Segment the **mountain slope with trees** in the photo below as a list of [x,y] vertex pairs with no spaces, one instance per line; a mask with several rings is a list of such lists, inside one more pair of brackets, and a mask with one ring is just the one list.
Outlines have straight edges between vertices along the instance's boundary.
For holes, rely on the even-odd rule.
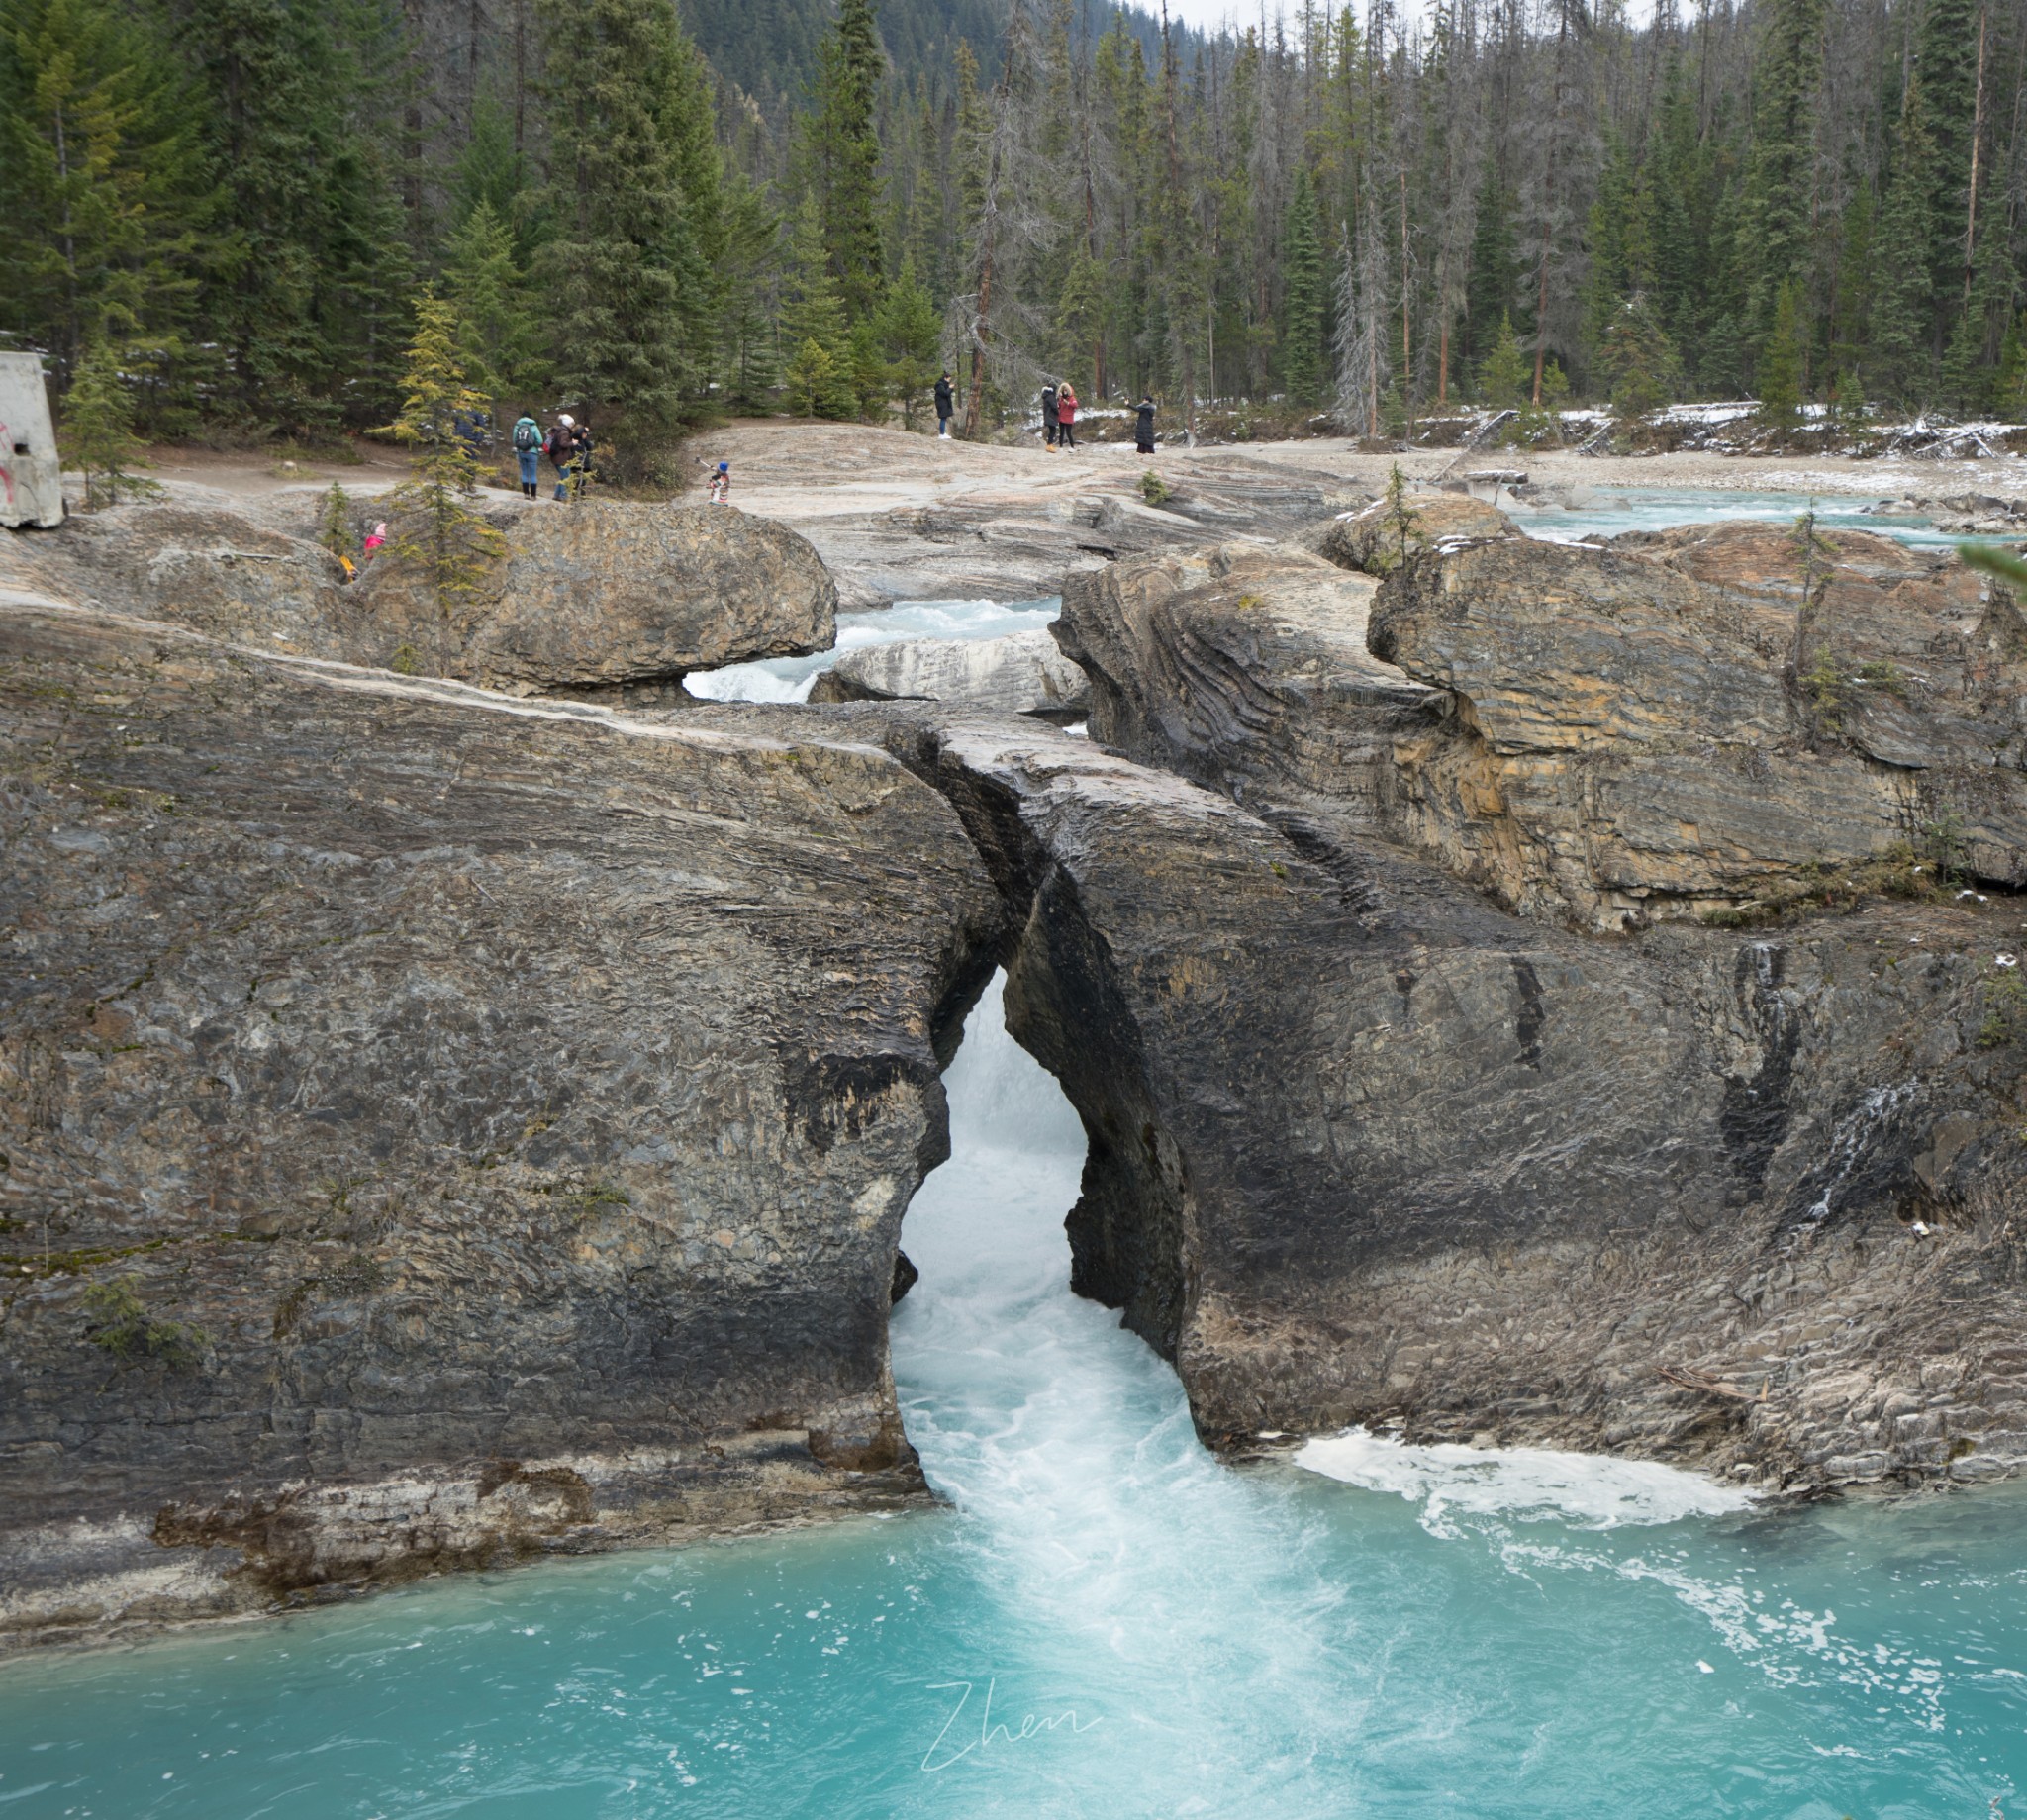
[[423,298],[452,307],[466,378],[502,405],[578,406],[632,450],[724,410],[782,407],[836,416],[918,408],[939,364],[958,372],[969,427],[989,427],[1059,373],[1091,400],[1153,389],[1171,401],[1273,398],[1377,432],[1466,397],[1541,412],[1574,392],[1635,410],[1674,397],[1757,395],[1790,422],[1804,403],[2027,411],[2022,204],[2027,198],[2027,0],[1715,0],[1634,25],[1620,0],[1443,0],[1410,22],[1380,0],[1361,13],[1316,7],[1208,38],[1072,0],[14,0],[0,35],[0,116],[18,229],[0,248],[0,335],[43,352],[60,389],[95,349],[118,363],[148,434],[212,426],[310,432],[390,421]]

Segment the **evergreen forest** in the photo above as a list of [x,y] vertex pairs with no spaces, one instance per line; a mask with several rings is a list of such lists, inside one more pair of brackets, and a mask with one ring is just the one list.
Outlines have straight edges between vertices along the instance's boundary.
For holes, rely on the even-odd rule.
[[956,374],[961,430],[982,434],[1022,411],[1045,376],[1070,376],[1087,403],[1154,392],[1173,413],[1239,400],[1387,434],[1462,401],[1539,412],[1578,399],[1633,414],[1676,400],[1753,397],[1777,421],[1809,405],[2027,416],[2027,0],[1665,0],[1634,18],[1621,0],[1432,0],[1416,13],[1302,7],[1207,33],[1083,0],[6,0],[0,11],[0,118],[12,229],[0,245],[0,344],[40,351],[58,393],[114,391],[143,434],[324,434],[390,424],[421,324],[447,331],[459,382],[503,412],[579,408],[644,462],[692,424],[743,410],[920,422],[938,370]]

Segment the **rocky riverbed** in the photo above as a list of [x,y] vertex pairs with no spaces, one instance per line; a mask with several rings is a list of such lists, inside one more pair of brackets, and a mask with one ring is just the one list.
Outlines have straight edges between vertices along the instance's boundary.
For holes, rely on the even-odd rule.
[[[1107,478],[996,468],[1005,498],[905,521],[839,431],[804,447],[867,496],[843,513],[498,508],[499,567],[455,615],[395,562],[346,587],[308,534],[310,497],[167,500],[6,544],[0,578],[9,966],[0,982],[0,1625],[24,1641],[316,1597],[420,1572],[715,1531],[922,1497],[886,1366],[901,1211],[944,1145],[939,1071],[971,995],[1004,963],[1010,1027],[1063,1082],[1091,1145],[1071,1232],[1077,1282],[1176,1363],[1203,1435],[1227,1450],[1363,1421],[1416,1436],[1623,1449],[1792,1491],[1998,1477],[2027,1460],[2027,1320],[2015,1224],[2027,1170],[2022,878],[2027,638],[2014,604],[1953,564],[1864,536],[1727,528],[1568,549],[1519,538],[1492,508],[1445,494],[1366,507],[1368,477],[1247,455],[1199,464],[1156,502],[1124,463]],[[888,648],[802,708],[701,703],[679,691],[695,668],[823,645],[838,599],[1063,588],[1060,651]],[[983,486],[997,450],[910,450]],[[1089,741],[1045,724],[1088,711]]]

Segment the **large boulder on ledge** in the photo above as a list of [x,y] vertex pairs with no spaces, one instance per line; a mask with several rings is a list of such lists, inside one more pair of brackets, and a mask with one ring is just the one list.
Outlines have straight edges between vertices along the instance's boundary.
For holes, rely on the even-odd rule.
[[[794,530],[731,509],[587,501],[571,506],[481,498],[473,508],[495,535],[490,548],[473,550],[473,591],[441,603],[421,565],[383,551],[348,586],[338,558],[304,535],[300,515],[269,514],[272,524],[221,507],[169,499],[77,518],[56,533],[10,534],[0,546],[0,587],[44,599],[179,623],[219,638],[283,653],[452,678],[520,694],[674,688],[689,671],[829,648],[834,636],[835,586],[817,552]],[[366,518],[390,509],[370,500],[359,509]]]

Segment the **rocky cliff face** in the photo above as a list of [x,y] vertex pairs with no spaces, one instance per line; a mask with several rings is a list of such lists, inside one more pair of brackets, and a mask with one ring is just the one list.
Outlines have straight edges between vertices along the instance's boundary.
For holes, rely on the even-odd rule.
[[2017,949],[2017,917],[1979,908],[1882,909],[1749,937],[1671,924],[1636,942],[1603,941],[1507,915],[1435,868],[1368,843],[1312,864],[1272,827],[1204,790],[1045,735],[962,723],[923,734],[914,760],[953,797],[1011,903],[1028,908],[1007,995],[1012,1028],[1063,1081],[1092,1140],[1082,1198],[1070,1219],[1078,1289],[1109,1302],[1178,1365],[1201,1430],[1225,1445],[1352,1423],[1400,1424],[1415,1435],[1629,1449],[1784,1486],[2010,1472],[2027,1458],[2027,1306],[2018,1242],[2027,1023],[1996,955]]
[[249,658],[185,629],[17,604],[0,610],[6,965],[0,998],[0,1635],[217,1611],[411,1573],[923,1495],[893,1402],[885,1327],[901,1213],[946,1143],[937,1055],[999,932],[1002,910],[947,804],[876,747],[822,736],[698,731],[340,667]]
[[[1436,536],[1378,584],[1302,550],[1249,541],[1121,561],[1070,584],[1059,638],[1090,679],[1093,744],[926,700],[631,714],[335,663],[370,590],[332,584],[309,545],[164,518],[159,548],[104,520],[89,563],[26,577],[54,596],[82,574],[152,621],[0,590],[0,1641],[257,1605],[411,1574],[922,1496],[886,1369],[900,1216],[945,1140],[938,1068],[985,967],[1007,958],[1014,1031],[1063,1079],[1092,1144],[1072,1232],[1076,1280],[1175,1361],[1204,1434],[1227,1448],[1362,1420],[1425,1435],[1630,1449],[1790,1487],[2005,1474],[2027,1461],[2027,1271],[2018,1228],[2027,1164],[2027,921],[2008,892],[1939,894],[1909,851],[1870,874],[1885,799],[1934,819],[1889,825],[1994,880],[2015,877],[2020,657],[2011,604],[1896,550],[1729,529],[1592,550]],[[458,636],[563,684],[579,632],[509,617]],[[637,671],[670,649],[642,604],[611,615]],[[613,562],[558,513],[552,574]],[[285,623],[313,655],[258,654]]]
[[2014,603],[1954,563],[1863,532],[1814,537],[1805,549],[1787,527],[1742,525],[1629,539],[1610,550],[1550,544],[1504,534],[1414,549],[1381,589],[1283,551],[1248,545],[1117,567],[1068,585],[1058,640],[1094,677],[1093,736],[1233,795],[1284,825],[1333,843],[1377,836],[1421,852],[1515,910],[1581,926],[1614,930],[1672,916],[1749,913],[1868,867],[1937,858],[2008,886],[2027,880],[2027,629]]
[[2018,1256],[2027,1006],[2018,899],[1935,888],[1937,864],[2018,879],[2021,700],[2016,609],[1952,566],[1869,536],[1798,541],[1786,527],[1734,527],[1579,550],[1508,537],[1410,547],[1384,587],[1257,546],[1128,565],[1069,585],[1058,638],[1093,677],[1093,738],[1210,787],[1180,793],[1102,753],[1079,762],[976,729],[938,744],[935,764],[965,776],[967,819],[1021,864],[995,870],[1033,904],[1009,1003],[1084,1112],[1094,1154],[1073,1231],[1081,1281],[1173,1356],[1208,1434],[1397,1421],[1419,1433],[1634,1448],[1791,1485],[2012,1471],[2027,1456]]
[[1451,711],[1423,739],[1396,749],[1404,835],[1516,908],[1608,927],[1655,915],[1736,909],[1799,878],[1941,842],[1975,874],[2013,886],[2027,881],[2027,624],[2013,601],[1954,561],[1865,533],[1801,536],[1783,527],[1732,525],[1590,549],[1511,539],[1431,552],[1403,567],[1378,598],[1371,650],[1446,693]]
[[679,508],[586,501],[571,507],[488,502],[480,510],[498,540],[476,558],[477,589],[443,605],[416,564],[382,554],[349,586],[337,559],[302,534],[301,514],[269,509],[266,522],[213,508],[170,502],[130,506],[73,522],[53,536],[9,538],[0,549],[0,587],[188,625],[217,638],[348,663],[455,678],[516,693],[618,691],[641,685],[675,687],[689,670],[828,648],[834,637],[835,587],[815,551],[794,531],[726,508]]

